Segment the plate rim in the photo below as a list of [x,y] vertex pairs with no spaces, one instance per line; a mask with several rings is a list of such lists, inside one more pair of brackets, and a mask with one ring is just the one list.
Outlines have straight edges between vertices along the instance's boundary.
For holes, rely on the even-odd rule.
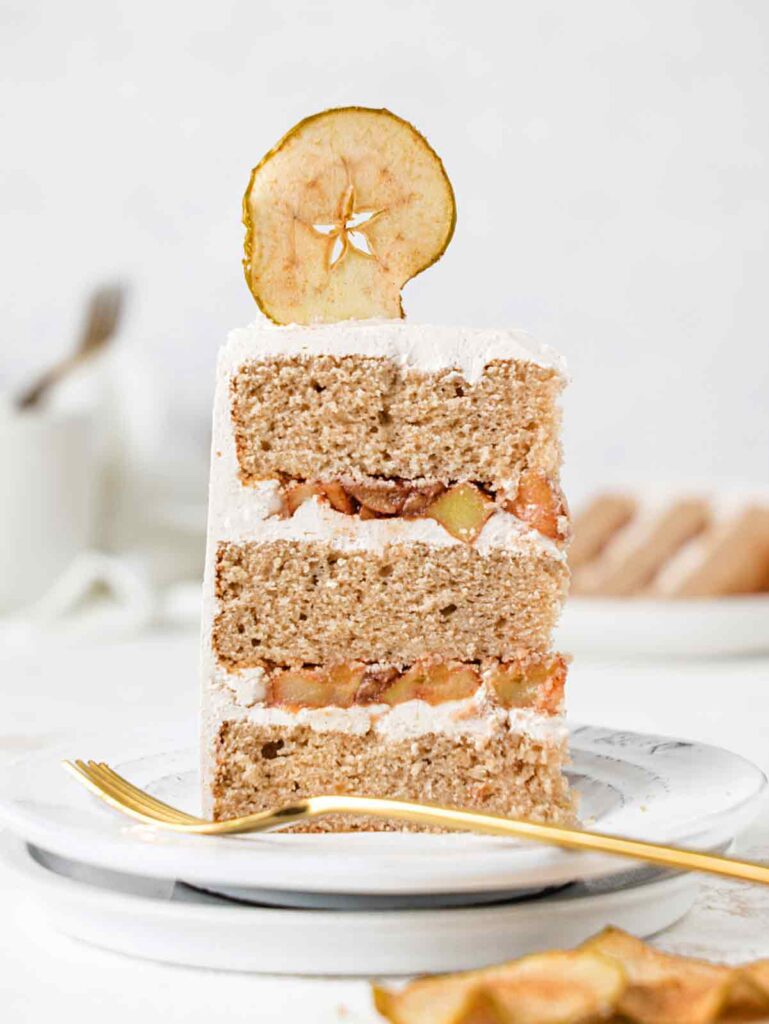
[[[688,598],[618,597],[571,595],[565,605],[555,634],[561,645],[585,655],[619,655],[648,658],[684,657],[699,661],[715,656],[721,657],[733,655],[758,656],[769,651],[769,636],[764,628],[769,622],[769,592],[711,598]],[[607,633],[605,626],[608,619],[616,627]]]
[[[127,907],[140,901],[154,914],[160,915],[165,908],[171,907],[181,916],[199,914],[203,919],[216,915],[233,919],[253,912],[270,919],[290,914],[298,924],[300,916],[334,915],[342,922],[354,912],[356,923],[363,923],[369,918],[381,921],[416,911],[403,908],[364,909],[352,911],[346,909],[264,905],[242,902],[199,891],[213,898],[199,902],[176,902],[161,896],[116,890],[64,874],[41,862],[35,855],[35,846],[12,834],[0,847],[0,861],[33,882],[36,878],[43,879],[43,884],[61,889],[76,890],[94,903],[102,896]],[[677,872],[660,869],[658,873],[644,879],[633,880],[631,872],[625,871],[629,881],[606,893],[599,891],[570,896],[566,891],[568,887],[550,890],[528,899],[452,906],[418,907],[416,912],[423,918],[446,918],[450,916],[467,920],[470,915],[495,916],[519,910],[523,913],[534,905],[544,903],[555,910],[576,904],[593,906],[605,900],[608,895],[619,899],[630,898],[650,888],[675,888],[689,882],[695,887],[699,884],[695,872]]]
[[[531,953],[532,929],[537,948],[550,948],[570,930],[569,944],[576,944],[601,928],[608,915],[630,930],[641,928],[644,936],[669,926],[691,908],[700,884],[695,874],[667,873],[606,892],[582,892],[566,900],[553,893],[539,900],[454,908],[399,909],[370,911],[289,909],[174,899],[170,893],[124,892],[92,884],[88,877],[72,876],[40,861],[19,838],[9,837],[0,844],[0,859],[56,930],[92,945],[141,959],[221,971],[245,971],[253,974],[350,977],[397,976],[471,969]],[[211,953],[210,935],[222,940]],[[205,937],[205,952],[201,953],[201,937]],[[297,934],[305,936],[297,947]]]
[[[362,885],[352,881],[340,863],[348,860],[351,853],[323,858],[326,875],[293,886],[291,877],[281,876],[279,882],[264,882],[260,888],[326,893],[437,893],[449,891],[479,892],[493,889],[542,886],[611,875],[626,869],[627,859],[606,854],[566,850],[538,845],[522,848],[519,841],[513,841],[517,854],[513,864],[499,866],[510,859],[511,840],[483,838],[486,848],[482,857],[473,858],[486,866],[475,866],[450,883],[430,877],[419,862],[406,880],[378,879],[374,888],[370,879]],[[202,858],[190,848],[167,846],[152,840],[160,834],[149,826],[130,821],[122,831],[93,838],[93,832],[40,821],[43,812],[27,812],[12,803],[7,776],[0,797],[0,820],[17,836],[52,853],[98,867],[153,877],[255,887],[253,882],[224,862],[228,854]],[[700,751],[712,750],[729,757],[752,777],[753,790],[734,805],[696,819],[696,831],[668,841],[705,846],[731,840],[750,819],[749,813],[767,795],[767,778],[763,770],[741,754],[714,745],[624,729],[569,723],[571,731],[595,730],[599,734],[627,734],[641,738],[680,743]],[[137,751],[144,736],[145,752],[132,757],[161,755],[188,749],[189,743],[179,743],[181,724],[160,723],[139,733],[133,745]],[[17,760],[9,766],[11,782],[26,765],[57,762],[67,748],[86,749],[87,736],[72,733]],[[294,864],[303,867],[318,859],[317,834],[315,843],[295,852]],[[177,734],[177,742],[164,750],[146,750],[148,739]],[[621,756],[622,746],[592,755],[633,765]],[[91,798],[94,809],[106,814],[118,815]],[[137,867],[136,859],[148,852],[151,863]],[[244,840],[232,837],[215,842],[240,843]],[[388,850],[377,859],[394,855]],[[196,866],[195,857],[205,863]]]

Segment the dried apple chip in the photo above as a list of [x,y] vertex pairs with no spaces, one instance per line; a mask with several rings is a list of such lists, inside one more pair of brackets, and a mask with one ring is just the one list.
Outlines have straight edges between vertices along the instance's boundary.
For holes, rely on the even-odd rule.
[[374,985],[372,991],[374,1004],[379,1014],[392,1024],[456,1024],[481,987],[480,977],[484,971],[474,971],[458,974],[417,979],[397,992]]
[[726,1006],[726,1013],[724,1019],[745,1020],[769,1019],[769,960],[765,959],[734,968]]
[[466,1003],[452,1024],[509,1024],[509,1018],[491,994],[483,988],[470,994]]
[[600,955],[585,955],[585,951],[570,952],[551,952],[527,957],[518,962],[516,970],[490,981],[486,988],[503,1024],[591,1024],[595,1021],[604,1020],[612,1014],[625,985],[625,974],[610,958]]
[[386,110],[350,107],[324,111],[300,121],[254,168],[243,202],[243,218],[246,229],[244,267],[247,283],[260,309],[274,322],[304,324],[379,317],[398,318],[403,316],[400,292],[406,282],[441,258],[453,234],[456,214],[453,190],[441,161],[424,137],[409,123]]
[[734,975],[733,969],[722,965],[667,954],[616,928],[609,928],[587,942],[580,948],[598,952],[615,960],[626,973],[628,984],[616,1007],[624,1018],[636,1024],[708,1024],[717,1020],[728,999]]
[[416,980],[397,993],[374,987],[374,1000],[377,1010],[392,1024],[530,1024],[581,1024],[606,1019],[611,1013],[625,985],[623,970],[608,957],[584,950],[571,952],[552,952],[531,955],[503,965],[461,974]]

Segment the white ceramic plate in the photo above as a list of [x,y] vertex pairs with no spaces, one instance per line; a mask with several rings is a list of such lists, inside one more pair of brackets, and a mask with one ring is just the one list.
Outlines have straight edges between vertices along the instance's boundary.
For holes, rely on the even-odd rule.
[[177,883],[106,871],[29,848],[16,839],[2,844],[0,854],[46,919],[56,929],[75,938],[128,955],[199,967],[268,973],[358,975],[435,972],[474,968],[554,946],[574,946],[610,922],[642,937],[668,927],[686,913],[695,898],[697,877],[634,869],[611,880],[579,883],[534,899],[488,906],[447,909],[360,911],[278,909],[240,904],[202,893]]
[[582,653],[637,654],[650,656],[671,655],[694,657],[734,654],[755,654],[769,652],[769,593],[716,599],[658,600],[634,598],[621,599],[572,597],[566,603],[558,629],[557,644],[561,649]]
[[[50,751],[22,761],[6,772],[0,787],[0,820],[21,838],[52,853],[103,868],[166,879],[182,879],[209,889],[250,890],[250,897],[265,903],[269,890],[279,891],[278,901],[318,905],[309,894],[385,896],[427,894],[486,894],[486,898],[609,875],[626,868],[627,862],[601,854],[574,852],[491,837],[386,833],[204,837],[182,835],[138,824],[92,797],[60,768],[61,757],[105,760],[130,779],[165,800],[194,812],[198,810],[197,753],[192,730],[175,727],[128,737],[119,734],[74,738]],[[572,728],[573,783],[581,795],[581,815],[585,824],[609,832],[706,848],[726,845],[751,818],[767,781],[759,769],[741,757],[714,747],[661,737],[589,727]]]

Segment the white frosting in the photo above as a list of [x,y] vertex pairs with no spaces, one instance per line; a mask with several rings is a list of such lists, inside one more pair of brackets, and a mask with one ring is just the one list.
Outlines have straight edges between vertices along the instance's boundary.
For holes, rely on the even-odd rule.
[[267,675],[262,667],[248,667],[242,668],[235,672],[229,672],[219,665],[214,665],[211,684],[222,692],[229,691],[228,696],[233,703],[242,707],[249,707],[265,700]]
[[245,721],[261,727],[274,726],[284,728],[307,726],[318,733],[337,732],[359,736],[374,732],[385,741],[396,742],[433,733],[451,736],[472,736],[482,743],[504,730],[549,742],[557,742],[564,738],[566,730],[563,717],[544,715],[531,709],[505,709],[489,705],[480,694],[468,698],[431,705],[421,700],[413,700],[392,707],[385,704],[347,707],[330,707],[292,711],[281,708],[261,705],[245,708],[228,699],[223,691],[213,691],[207,703],[208,727],[211,736],[215,735],[221,722],[227,720]]
[[565,361],[555,350],[537,341],[524,331],[492,328],[461,328],[418,324],[397,320],[352,320],[333,324],[277,326],[263,321],[230,332],[225,351],[225,367],[231,371],[248,359],[293,355],[359,355],[390,358],[404,368],[429,373],[453,367],[471,384],[480,379],[487,364],[495,360],[520,360],[553,369],[566,375]]

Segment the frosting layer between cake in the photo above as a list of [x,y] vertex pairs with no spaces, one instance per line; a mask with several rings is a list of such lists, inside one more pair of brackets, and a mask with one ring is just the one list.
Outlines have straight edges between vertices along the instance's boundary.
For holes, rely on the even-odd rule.
[[317,732],[340,732],[359,736],[373,731],[385,741],[396,741],[432,733],[472,736],[481,741],[504,730],[527,735],[541,741],[560,742],[566,734],[563,718],[558,715],[545,715],[527,708],[506,709],[492,706],[481,696],[433,705],[421,700],[415,700],[393,707],[383,704],[346,708],[332,707],[290,710],[258,704],[246,708],[229,699],[224,690],[219,690],[209,704],[209,724],[215,725],[221,718],[246,721],[262,726],[289,726],[295,724],[306,726]]
[[[211,502],[209,523],[211,533],[220,541],[238,542],[257,539],[262,542],[293,540],[328,541],[341,550],[381,550],[389,545],[418,542],[434,547],[446,547],[465,543],[450,534],[434,520],[427,518],[409,519],[400,517],[364,520],[342,514],[316,498],[306,501],[289,519],[281,518],[282,507],[280,486],[276,480],[265,480],[252,485],[242,485],[233,473],[231,461],[228,469],[222,452],[223,487],[216,502]],[[566,554],[553,541],[527,526],[516,517],[500,509],[495,511],[472,546],[481,552],[496,548],[544,551],[559,562],[565,562]]]

